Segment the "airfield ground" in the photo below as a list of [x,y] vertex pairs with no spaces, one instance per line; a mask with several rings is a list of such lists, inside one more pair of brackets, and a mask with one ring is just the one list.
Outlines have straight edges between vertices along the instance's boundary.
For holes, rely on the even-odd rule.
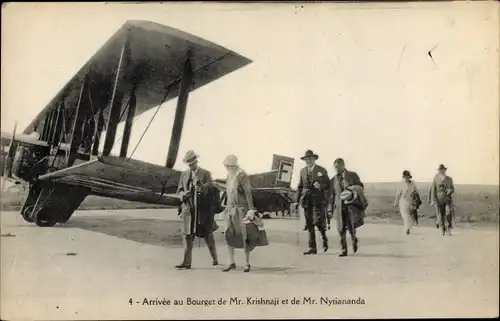
[[[52,228],[41,228],[25,223],[16,212],[1,212],[1,319],[145,319],[224,318],[391,317],[479,317],[498,316],[499,284],[498,269],[498,226],[478,227],[459,225],[452,236],[441,236],[435,227],[417,227],[409,237],[404,234],[400,225],[368,223],[360,229],[360,252],[342,259],[337,257],[339,239],[334,230],[329,231],[330,251],[309,257],[300,254],[308,246],[301,220],[266,219],[270,245],[256,250],[252,256],[252,272],[242,273],[243,253],[237,252],[238,271],[221,273],[222,266],[212,267],[207,248],[203,242],[195,246],[193,268],[189,271],[177,271],[173,267],[180,262],[182,255],[182,241],[179,235],[180,223],[175,210],[169,209],[78,211],[66,225]],[[279,305],[247,305],[248,296],[256,298],[279,299]],[[215,233],[221,265],[228,261],[221,234]],[[344,305],[321,303],[321,296],[333,303],[337,299],[357,299],[365,304]],[[187,298],[213,300],[209,306],[187,306]],[[145,299],[170,301],[170,305],[142,305]],[[239,298],[243,302],[239,306],[229,298]],[[184,305],[173,305],[175,300],[184,300]],[[227,300],[225,304],[219,306],[219,299]],[[295,297],[300,304],[292,304]],[[309,297],[317,302],[303,300]]]

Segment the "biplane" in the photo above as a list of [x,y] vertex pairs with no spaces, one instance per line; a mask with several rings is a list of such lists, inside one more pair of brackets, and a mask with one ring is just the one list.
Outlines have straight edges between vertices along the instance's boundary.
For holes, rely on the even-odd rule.
[[[177,158],[188,100],[190,92],[249,64],[251,60],[223,47],[188,33],[155,22],[133,20],[127,22],[107,41],[57,94],[20,135],[14,132],[7,148],[4,174],[7,179],[25,183],[29,188],[21,213],[24,219],[39,226],[53,226],[57,223],[67,222],[86,197],[92,195],[148,203],[179,206],[181,201],[175,194],[181,172],[173,168]],[[159,109],[163,103],[176,98],[177,102],[165,166],[153,164],[134,159],[129,154],[129,143],[134,117],[153,108]],[[118,140],[116,136],[118,124],[125,122],[119,155],[112,155],[111,151]],[[272,186],[268,193],[275,194],[276,188]]]

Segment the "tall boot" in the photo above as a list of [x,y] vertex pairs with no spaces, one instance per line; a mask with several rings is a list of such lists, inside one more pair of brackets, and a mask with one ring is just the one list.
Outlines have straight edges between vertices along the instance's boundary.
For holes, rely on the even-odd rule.
[[325,253],[328,249],[328,238],[327,238],[325,229],[321,229],[320,232],[322,237],[323,243],[323,247]]
[[309,240],[308,244],[309,246],[309,250],[303,253],[305,255],[312,255],[317,254],[316,237],[314,227],[310,227],[309,230],[308,235],[309,233]]
[[348,252],[347,242],[346,237],[346,231],[344,230],[341,232],[340,233],[341,253],[340,255],[339,253],[339,257],[343,257],[347,256]]

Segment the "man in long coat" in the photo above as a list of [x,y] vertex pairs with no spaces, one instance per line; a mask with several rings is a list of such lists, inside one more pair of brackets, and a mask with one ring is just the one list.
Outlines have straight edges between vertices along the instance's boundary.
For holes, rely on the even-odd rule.
[[328,174],[326,169],[320,166],[315,163],[319,156],[308,150],[301,159],[305,161],[307,166],[302,169],[300,173],[300,178],[297,190],[297,209],[300,204],[304,209],[306,225],[309,235],[309,250],[303,253],[306,255],[317,254],[317,249],[315,229],[316,227],[321,234],[323,241],[323,246],[325,253],[328,249],[328,240],[326,235],[327,221],[328,221],[326,208],[327,204],[327,198],[330,185]]
[[198,157],[192,150],[187,152],[184,161],[190,168],[182,173],[179,182],[177,193],[181,197],[182,203],[180,213],[183,219],[183,233],[185,237],[185,246],[184,259],[181,264],[175,267],[179,269],[191,269],[193,242],[195,237],[204,238],[206,242],[213,260],[213,265],[218,265],[217,253],[213,233],[217,228],[214,220],[214,216],[218,210],[220,199],[219,190],[211,184],[212,180],[210,172],[198,166]]
[[446,175],[447,168],[442,163],[438,168],[438,173],[434,178],[429,191],[429,204],[436,207],[436,226],[442,230],[442,234],[443,236],[447,230],[449,235],[451,235],[452,224],[454,212],[453,201],[452,196],[455,191],[453,180],[450,176]]
[[352,238],[353,251],[357,253],[359,240],[356,235],[356,229],[364,224],[365,210],[368,204],[364,194],[364,186],[356,172],[348,171],[345,167],[345,163],[343,159],[339,158],[333,163],[337,173],[332,179],[330,183],[330,194],[329,199],[328,212],[335,216],[337,228],[341,241],[341,251],[340,257],[344,257],[348,255],[348,250],[346,236],[347,230]]

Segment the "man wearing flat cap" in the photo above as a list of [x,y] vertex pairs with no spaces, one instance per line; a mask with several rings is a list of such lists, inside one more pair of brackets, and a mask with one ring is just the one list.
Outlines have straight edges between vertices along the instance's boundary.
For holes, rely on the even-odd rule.
[[365,211],[368,203],[364,195],[364,186],[356,172],[346,170],[344,159],[339,158],[334,161],[334,166],[337,173],[332,179],[330,183],[331,187],[330,190],[328,210],[329,214],[334,214],[336,221],[337,229],[340,235],[341,249],[340,257],[344,257],[348,255],[348,250],[346,237],[347,231],[351,235],[353,252],[357,252],[359,242],[356,233],[356,229],[364,224]]
[[455,191],[453,180],[450,176],[446,175],[447,168],[442,163],[438,168],[438,172],[432,181],[429,193],[429,204],[436,207],[436,227],[441,230],[443,236],[447,231],[450,236],[451,234],[454,211],[452,195]]
[[309,250],[303,254],[306,255],[317,254],[317,249],[315,229],[316,227],[321,234],[323,241],[323,248],[325,252],[328,250],[328,241],[326,233],[328,219],[326,210],[328,193],[330,185],[328,174],[326,169],[314,163],[320,157],[310,150],[307,150],[305,154],[301,159],[305,161],[307,166],[302,169],[300,173],[300,178],[297,190],[297,209],[300,204],[303,208],[305,214],[306,228],[309,234]]
[[204,238],[206,242],[213,260],[213,265],[218,265],[216,248],[213,233],[217,228],[214,219],[214,215],[218,212],[219,198],[219,192],[217,188],[211,184],[212,180],[210,172],[198,166],[198,156],[190,149],[183,159],[184,163],[190,168],[181,173],[177,193],[182,200],[181,211],[181,215],[183,219],[183,232],[185,239],[184,261],[175,267],[179,269],[190,269],[191,267],[193,242],[195,237]]

